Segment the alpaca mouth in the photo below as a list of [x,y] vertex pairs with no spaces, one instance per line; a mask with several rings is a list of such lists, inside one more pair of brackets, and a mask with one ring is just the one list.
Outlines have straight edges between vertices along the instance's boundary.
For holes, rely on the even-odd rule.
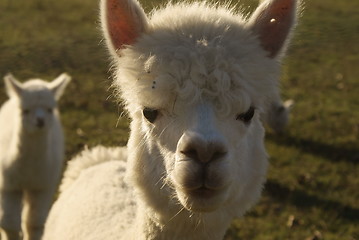
[[201,187],[190,191],[189,190],[188,194],[193,197],[198,198],[206,199],[214,197],[219,192],[216,190],[210,189],[204,186]]
[[178,196],[180,201],[185,208],[192,212],[211,212],[217,209],[226,200],[227,196],[224,190],[212,189],[207,187],[203,185],[201,187],[183,192],[178,192]]

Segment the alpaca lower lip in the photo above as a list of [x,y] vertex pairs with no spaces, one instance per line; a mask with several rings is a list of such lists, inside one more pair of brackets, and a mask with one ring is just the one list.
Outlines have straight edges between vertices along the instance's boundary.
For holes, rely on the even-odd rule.
[[200,188],[190,191],[189,194],[195,197],[202,198],[210,198],[217,194],[217,191],[215,190],[209,189],[205,187],[200,187]]

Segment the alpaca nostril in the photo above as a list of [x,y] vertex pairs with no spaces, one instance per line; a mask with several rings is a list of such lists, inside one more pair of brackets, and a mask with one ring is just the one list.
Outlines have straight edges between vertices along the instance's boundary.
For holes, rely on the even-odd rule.
[[227,154],[227,152],[223,150],[218,150],[217,152],[213,153],[211,160],[212,161],[225,157]]
[[218,144],[212,145],[211,143],[209,146],[209,155],[208,160],[209,162],[217,160],[224,158],[227,154],[227,152],[222,145]]
[[198,144],[194,143],[187,145],[185,149],[181,151],[180,152],[189,158],[202,163],[206,163],[220,159],[224,157],[227,153],[225,149],[221,144],[213,142],[208,142],[210,143],[202,143]]
[[45,123],[44,119],[40,118],[38,118],[36,124],[36,126],[40,128],[44,127]]
[[221,138],[215,135],[205,135],[190,131],[183,134],[178,143],[177,148],[177,152],[182,155],[181,159],[186,160],[192,160],[202,164],[206,164],[212,161],[223,159],[227,153],[227,149],[224,143]]
[[196,149],[192,148],[193,149],[188,149],[180,152],[189,158],[197,161],[200,161],[200,159]]

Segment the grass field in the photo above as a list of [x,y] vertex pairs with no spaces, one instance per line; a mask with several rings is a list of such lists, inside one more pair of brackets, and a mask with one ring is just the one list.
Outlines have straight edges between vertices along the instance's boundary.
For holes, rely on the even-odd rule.
[[[225,239],[280,240],[284,239],[305,240],[323,239],[330,240],[359,240],[359,63],[359,1],[347,0],[308,0],[287,59],[284,63],[284,69],[281,81],[284,98],[293,98],[296,103],[294,107],[291,122],[286,132],[281,135],[276,135],[269,130],[266,139],[271,165],[265,190],[259,204],[242,219],[234,221]],[[121,117],[121,109],[108,91],[110,83],[108,69],[109,61],[101,39],[97,15],[97,0],[63,0],[59,1],[43,0],[0,0],[0,76],[10,72],[22,80],[33,77],[38,77],[50,80],[63,72],[68,72],[73,79],[60,103],[63,123],[66,133],[66,154],[68,160],[86,145],[91,146],[99,144],[110,145],[125,145],[128,137],[128,119]],[[147,11],[159,4],[159,0],[146,2],[142,1]],[[0,81],[0,103],[4,102],[6,98],[3,81]],[[248,12],[256,5],[256,1],[245,0],[253,7],[243,9]]]

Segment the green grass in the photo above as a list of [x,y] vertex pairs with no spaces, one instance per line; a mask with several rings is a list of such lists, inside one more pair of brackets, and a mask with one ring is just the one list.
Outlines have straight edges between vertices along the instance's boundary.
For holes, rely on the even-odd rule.
[[[266,143],[271,159],[268,181],[260,202],[242,219],[234,221],[225,239],[241,239],[270,240],[294,239],[359,240],[359,99],[358,95],[359,83],[359,2],[350,0],[308,0],[287,59],[284,63],[282,82],[283,98],[292,98],[296,102],[289,127],[283,135],[275,135],[269,130],[267,134]],[[63,123],[66,131],[66,154],[68,160],[86,145],[91,146],[99,144],[110,145],[125,145],[128,137],[128,121],[125,117],[119,118],[121,111],[108,90],[110,84],[108,71],[109,61],[101,39],[98,21],[97,1],[69,0],[56,1],[44,0],[1,0],[0,5],[0,76],[10,72],[22,80],[33,77],[51,79],[63,72],[67,72],[74,77],[60,103]],[[0,81],[0,103],[4,102],[6,98],[3,82]],[[150,1],[144,4],[147,12],[161,1]],[[256,1],[252,1],[252,10]]]

